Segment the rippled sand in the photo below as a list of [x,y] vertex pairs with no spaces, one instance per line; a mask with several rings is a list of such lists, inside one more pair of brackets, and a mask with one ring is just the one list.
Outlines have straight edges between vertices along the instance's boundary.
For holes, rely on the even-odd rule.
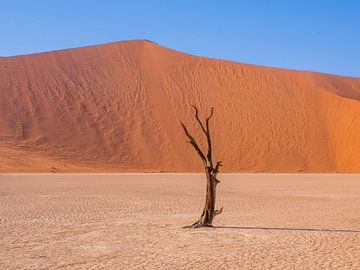
[[345,77],[315,72],[290,70],[245,64],[191,55],[170,49],[146,40],[130,40],[120,42],[11,57],[0,57],[0,172],[199,172],[199,161],[191,146],[185,144],[186,137],[180,125],[180,120],[184,122],[200,144],[205,143],[202,131],[195,121],[192,103],[200,108],[200,120],[208,114],[212,106],[215,110],[210,125],[214,157],[224,162],[223,172],[360,172],[360,78]]
[[199,216],[204,200],[204,176],[200,174],[0,174],[0,269],[206,269],[360,269],[360,175],[277,175],[255,174],[222,174],[218,192],[219,206],[224,206],[224,213],[215,219],[216,228],[196,229],[181,229],[182,226],[191,224]]

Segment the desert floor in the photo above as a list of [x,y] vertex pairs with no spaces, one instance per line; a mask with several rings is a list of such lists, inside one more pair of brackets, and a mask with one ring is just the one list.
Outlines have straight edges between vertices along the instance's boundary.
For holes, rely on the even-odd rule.
[[301,175],[281,174],[222,174],[219,178],[223,181],[218,187],[218,206],[224,206],[224,212],[215,219],[216,228],[188,229],[180,228],[194,222],[201,212],[204,201],[205,180],[203,174],[0,174],[0,269],[196,269],[360,269],[360,175],[327,175],[315,174]]

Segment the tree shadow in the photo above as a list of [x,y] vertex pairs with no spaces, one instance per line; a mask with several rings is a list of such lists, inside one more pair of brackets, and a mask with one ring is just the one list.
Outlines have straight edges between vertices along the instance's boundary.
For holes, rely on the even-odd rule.
[[251,230],[262,230],[281,231],[300,231],[319,232],[334,232],[353,233],[360,233],[360,230],[354,230],[334,229],[325,229],[305,228],[292,228],[272,227],[259,227],[241,226],[214,226],[214,228],[228,229],[232,229]]

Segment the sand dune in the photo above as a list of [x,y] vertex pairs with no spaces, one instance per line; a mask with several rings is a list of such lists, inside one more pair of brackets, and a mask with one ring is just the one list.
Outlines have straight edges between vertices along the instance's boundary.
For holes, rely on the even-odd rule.
[[207,111],[211,106],[215,107],[212,129],[216,157],[224,162],[224,171],[275,172],[360,172],[360,79],[309,72],[270,68],[194,56],[171,50],[151,42],[138,40],[20,56],[0,58],[0,171],[171,171],[175,172],[196,171],[200,168],[198,159],[184,142],[185,138],[179,125],[179,119],[185,121],[196,136],[201,135],[196,129],[191,111],[191,104],[198,105],[203,112]]
[[182,226],[191,224],[200,215],[204,200],[204,175],[176,174],[118,174],[114,175],[92,174],[21,174],[0,174],[0,269],[192,269],[360,269],[360,189],[358,175],[248,175],[221,175],[222,182],[219,186],[218,204],[224,206],[224,212],[215,219],[216,229],[181,229]]

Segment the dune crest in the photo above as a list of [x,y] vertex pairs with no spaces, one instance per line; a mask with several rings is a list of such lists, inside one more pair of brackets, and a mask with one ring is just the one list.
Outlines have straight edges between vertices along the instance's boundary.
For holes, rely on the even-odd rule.
[[223,161],[225,172],[360,172],[360,79],[310,72],[281,69],[244,64],[195,56],[171,50],[149,41],[136,40],[35,54],[0,58],[0,172],[38,171],[109,171],[174,172],[197,171],[201,169],[200,162],[187,144],[178,121],[183,120],[197,137],[201,135],[193,119],[191,104],[197,105],[202,113],[207,113],[211,106],[216,110],[211,127],[213,136],[215,158]]

